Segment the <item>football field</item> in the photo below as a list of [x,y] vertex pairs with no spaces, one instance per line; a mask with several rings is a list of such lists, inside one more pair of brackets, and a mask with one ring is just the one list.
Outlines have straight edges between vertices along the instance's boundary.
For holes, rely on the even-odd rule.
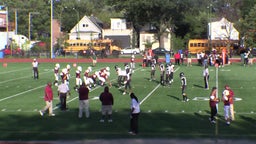
[[[31,63],[8,63],[7,67],[0,66],[0,132],[1,130],[0,140],[74,140],[97,139],[141,138],[210,138],[245,139],[256,139],[256,97],[255,93],[256,89],[256,75],[255,77],[256,65],[245,67],[238,63],[219,68],[209,67],[210,75],[210,90],[204,90],[203,71],[203,67],[193,64],[192,68],[185,65],[175,65],[174,81],[171,85],[163,86],[159,84],[160,75],[158,67],[155,81],[149,81],[150,77],[150,67],[143,68],[137,62],[135,71],[132,75],[132,90],[140,101],[141,114],[139,120],[139,135],[133,136],[128,134],[129,128],[130,96],[122,94],[124,88],[118,89],[116,85],[117,83],[117,76],[113,67],[117,65],[124,69],[123,63],[99,63],[91,69],[94,72],[109,65],[111,72],[110,79],[113,85],[110,90],[114,97],[113,116],[113,123],[100,123],[101,113],[101,104],[98,98],[104,87],[99,86],[93,87],[89,94],[90,100],[90,118],[78,118],[78,94],[73,88],[75,85],[75,73],[76,67],[71,68],[71,76],[70,83],[71,95],[67,100],[69,111],[60,111],[56,104],[60,102],[57,93],[57,87],[53,85],[54,97],[54,109],[55,117],[51,117],[47,115],[41,116],[38,111],[42,109],[45,105],[43,98],[44,94],[44,87],[48,81],[54,81],[54,75],[53,70],[56,63],[39,63],[39,79],[35,81],[32,77],[32,72]],[[230,126],[226,125],[223,115],[223,102],[218,103],[218,118],[216,124],[211,124],[209,120],[210,113],[209,102],[209,97],[212,86],[218,86],[218,95],[220,98],[226,84],[228,84],[235,93],[235,101],[234,105],[235,113],[235,121],[232,121]],[[184,72],[188,82],[186,93],[190,100],[182,103],[181,84],[179,76],[179,72]],[[82,66],[83,72],[91,63],[77,63],[77,65]],[[60,69],[64,68],[68,64],[73,65],[73,63],[60,63]]]

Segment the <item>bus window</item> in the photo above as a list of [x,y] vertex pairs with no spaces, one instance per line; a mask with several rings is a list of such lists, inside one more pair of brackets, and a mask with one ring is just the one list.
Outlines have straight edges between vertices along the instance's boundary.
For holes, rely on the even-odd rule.
[[194,47],[193,43],[190,43],[190,47]]
[[81,42],[79,46],[83,46],[83,42],[82,44]]

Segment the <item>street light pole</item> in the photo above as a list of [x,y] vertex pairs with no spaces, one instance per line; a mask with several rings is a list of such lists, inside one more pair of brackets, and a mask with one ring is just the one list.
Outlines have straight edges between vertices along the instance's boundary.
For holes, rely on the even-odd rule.
[[80,17],[79,12],[74,8],[73,7],[74,12],[75,10],[77,14],[77,25],[76,29],[77,37],[76,39],[80,39],[80,35],[79,31],[80,31],[79,27],[79,23]]
[[208,46],[210,49],[211,51],[212,45],[212,41],[211,43],[212,37],[211,39],[212,33],[212,26],[211,22],[212,24],[211,15],[212,5],[210,2],[210,4],[207,8],[209,9],[208,14],[208,39],[209,43]]
[[28,38],[30,42],[31,40],[31,15],[34,14],[39,14],[39,12],[29,12],[29,18],[28,31]]
[[50,46],[51,46],[50,49],[51,47],[50,52],[50,56],[52,60],[54,58],[53,53],[53,15],[54,11],[53,6],[53,0],[51,0],[51,15],[50,20],[51,18],[50,22],[51,20],[51,35]]

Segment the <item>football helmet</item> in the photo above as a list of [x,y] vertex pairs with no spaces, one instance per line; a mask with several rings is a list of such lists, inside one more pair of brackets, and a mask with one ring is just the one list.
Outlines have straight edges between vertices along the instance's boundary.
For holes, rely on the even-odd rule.
[[58,68],[60,68],[60,64],[58,63],[57,62],[55,66]]
[[72,67],[68,64],[66,68],[69,69]]
[[180,77],[184,76],[184,73],[182,72],[180,72]]
[[81,72],[82,71],[82,67],[80,65],[79,67],[78,65],[77,70]]

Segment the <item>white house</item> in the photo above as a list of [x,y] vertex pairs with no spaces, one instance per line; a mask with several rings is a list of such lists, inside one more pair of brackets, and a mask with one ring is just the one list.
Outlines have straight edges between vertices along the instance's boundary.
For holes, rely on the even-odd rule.
[[[141,51],[144,51],[145,49],[145,44],[148,42],[152,43],[152,49],[154,49],[158,47],[160,47],[159,41],[157,40],[156,40],[155,36],[156,32],[155,28],[150,25],[145,25],[140,32],[140,46],[139,46]],[[162,44],[163,44],[163,48],[167,49],[165,50],[170,50],[171,48],[171,35],[168,31],[167,29],[166,33],[167,31],[166,35],[163,36],[161,40]]]
[[95,17],[93,16],[87,17],[89,16],[84,16],[71,30],[69,35],[69,39],[72,40],[78,39],[85,40],[98,39],[100,38],[102,33],[102,29],[100,25],[101,22]]
[[111,25],[110,29],[103,29],[102,34],[104,39],[105,38],[109,38],[114,40],[121,48],[132,47],[132,39],[133,29],[127,27],[127,23],[125,19],[119,18],[111,18]]
[[208,23],[208,35],[211,40],[239,40],[239,33],[235,28],[233,23],[229,22],[226,18],[222,18],[221,20]]

